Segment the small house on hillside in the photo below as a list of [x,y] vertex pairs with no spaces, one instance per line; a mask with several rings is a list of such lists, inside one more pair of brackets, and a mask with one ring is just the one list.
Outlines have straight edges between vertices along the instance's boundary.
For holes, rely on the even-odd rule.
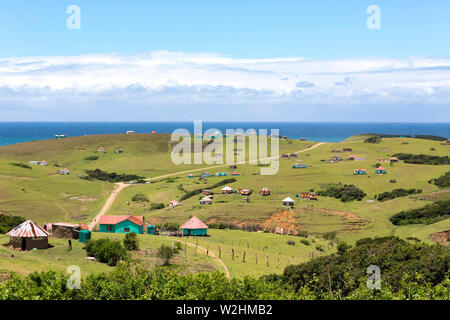
[[263,196],[267,196],[271,194],[271,192],[267,187],[263,187],[259,192],[259,194]]
[[31,220],[27,220],[13,229],[6,234],[10,236],[10,243],[14,248],[18,248],[24,251],[28,250],[37,249],[44,249],[48,248],[48,240],[49,232]]
[[68,175],[70,174],[70,170],[66,168],[61,169],[57,170],[57,174],[60,175]]
[[297,158],[298,156],[298,154],[294,152],[292,152],[291,154],[290,152],[290,157],[293,158]]
[[289,197],[288,197],[282,200],[283,207],[284,206],[292,206],[290,207],[294,206],[294,200]]
[[395,157],[391,157],[390,160],[391,163],[398,163],[399,161],[399,159]]
[[313,200],[318,200],[317,195],[315,192],[304,192],[300,194],[300,198],[304,199]]
[[171,200],[169,203],[169,208],[172,208],[177,206],[182,204],[180,203],[176,200]]
[[123,153],[123,148],[121,147],[119,147],[115,149],[114,152],[116,154]]
[[343,148],[343,152],[352,152],[352,148]]
[[361,161],[365,160],[365,157],[353,155],[350,155],[348,159],[348,160],[357,161]]
[[363,175],[367,174],[367,173],[366,169],[354,169],[353,174],[356,175]]
[[376,174],[386,174],[386,169],[383,167],[378,167],[376,170]]
[[41,162],[40,160],[40,165],[44,166],[48,166],[48,162],[44,160],[42,160]]
[[246,195],[247,196],[252,194],[252,190],[248,189],[238,189],[238,193],[242,195]]
[[240,173],[239,172],[233,171],[231,174],[231,176],[240,176]]
[[40,165],[40,161],[29,161],[29,164]]
[[231,187],[227,186],[226,186],[221,190],[222,192],[222,194],[229,194],[233,193],[233,189]]
[[187,178],[193,178],[196,177],[192,174],[189,174],[188,173]]
[[447,139],[446,142],[447,145],[450,145],[450,139]]
[[207,172],[203,172],[201,175],[201,177],[205,178],[206,177],[211,177],[211,174]]
[[190,219],[180,227],[184,236],[207,236],[207,232],[208,226],[201,221],[200,219],[195,216],[194,216]]
[[289,158],[289,154],[283,154],[282,153],[281,158]]
[[82,229],[80,224],[64,223],[52,223],[52,236],[56,238],[74,239],[78,239],[79,237],[79,233]]
[[127,134],[134,134],[135,132],[131,130],[130,130],[125,133]]
[[306,141],[308,140],[304,137],[303,137],[299,140],[302,141]]
[[66,135],[62,134],[57,134],[56,136],[55,134],[55,139],[59,139],[66,138]]
[[202,189],[202,194],[207,195],[213,195],[213,192],[211,190],[205,189],[203,191]]
[[229,169],[237,169],[237,166],[235,165],[231,165],[230,164]]
[[138,234],[142,234],[144,226],[144,216],[121,215],[116,216],[104,216],[100,217],[99,224],[99,232],[116,233],[125,233],[134,232]]
[[301,164],[297,163],[299,164],[294,164],[292,168],[296,169],[299,168],[307,168],[307,165],[305,164]]
[[219,176],[228,176],[228,172],[218,172],[214,175]]
[[200,204],[202,205],[207,204],[212,204],[212,199],[210,197],[206,196],[204,197],[200,200]]
[[105,152],[105,148],[103,147],[99,147],[98,152]]

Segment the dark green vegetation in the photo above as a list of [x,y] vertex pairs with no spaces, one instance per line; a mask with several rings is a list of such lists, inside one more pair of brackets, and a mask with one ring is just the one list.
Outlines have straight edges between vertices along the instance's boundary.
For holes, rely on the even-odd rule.
[[143,177],[133,174],[125,174],[109,173],[105,171],[103,171],[99,169],[94,169],[96,170],[87,170],[85,171],[88,177],[88,179],[104,181],[113,182],[121,182],[128,181],[145,179],[145,177]]
[[[306,263],[288,266],[282,275],[269,275],[261,278],[249,277],[228,281],[223,273],[219,272],[179,275],[175,266],[160,267],[152,270],[127,262],[121,263],[109,273],[92,274],[82,279],[80,290],[69,290],[66,285],[69,274],[61,272],[49,271],[22,276],[12,273],[7,280],[0,284],[0,300],[25,299],[66,300],[125,300],[129,299],[168,300],[182,299],[193,300],[255,300],[278,299],[286,300],[299,299],[402,299],[434,299],[438,300],[450,299],[450,282],[449,278],[450,254],[443,247],[435,245],[431,246],[418,242],[410,243],[394,237],[387,238],[367,239],[351,249],[348,245],[341,245],[338,254],[318,258]],[[367,289],[367,268],[370,264],[380,266],[381,275],[381,288],[374,290]]]
[[124,239],[123,242],[124,247],[129,251],[135,251],[139,250],[139,240],[136,233],[135,232],[131,232],[126,234]]
[[15,162],[11,163],[11,165],[27,169],[31,169],[33,168],[29,165],[24,163],[13,163]]
[[397,153],[399,154],[394,154],[393,156],[398,158],[398,159],[402,160],[406,163],[418,164],[439,165],[449,165],[450,163],[450,158],[447,156],[433,156],[424,154],[414,155],[415,154]]
[[297,291],[304,291],[305,287],[315,292],[317,296],[324,298],[338,294],[340,298],[352,296],[367,279],[367,266],[374,265],[379,267],[381,272],[382,286],[390,288],[391,292],[401,292],[408,288],[405,284],[405,278],[427,284],[429,288],[444,283],[449,284],[448,280],[450,267],[450,252],[441,246],[407,242],[396,237],[386,237],[384,238],[367,239],[349,250],[348,246],[342,247],[338,254],[318,258],[304,264],[287,266],[282,276],[272,276],[272,278],[279,279],[283,284],[291,286]]
[[[236,182],[236,179],[232,178],[228,179],[225,179],[209,187],[209,189],[213,189],[216,188],[229,184]],[[182,201],[190,198],[201,193],[203,189],[202,187],[201,189],[197,189],[190,192],[185,193],[181,198],[180,201]]]
[[416,209],[412,209],[400,212],[391,217],[390,220],[394,225],[421,224],[431,224],[445,219],[450,218],[450,200],[444,200],[442,201],[438,201],[427,205],[421,208]]
[[429,183],[433,184],[439,187],[440,188],[449,188],[450,186],[450,170],[443,175],[438,178],[434,178],[429,181]]
[[5,214],[0,214],[0,234],[4,234],[8,232],[15,227],[19,225],[25,221],[25,218],[18,216],[13,216]]
[[[161,259],[163,261],[163,265],[168,266],[170,263],[170,261],[175,254],[178,253],[179,248],[171,248],[171,247],[166,245],[163,243],[158,249],[157,253],[157,257]],[[178,241],[177,244],[179,244]]]
[[100,262],[106,263],[111,266],[117,265],[119,261],[128,259],[128,253],[126,248],[122,244],[119,240],[117,240],[106,238],[101,239],[95,240],[92,239],[87,241],[86,244],[85,249],[88,256],[94,257]]
[[135,202],[149,202],[149,200],[145,195],[141,194],[135,194],[132,198],[131,200]]
[[384,192],[375,196],[378,201],[385,201],[393,199],[399,197],[403,197],[409,195],[422,193],[422,189],[406,189],[398,188],[400,189],[395,189],[389,192]]
[[333,197],[340,200],[344,202],[355,200],[361,201],[367,194],[362,190],[353,185],[348,185],[334,184],[329,186],[326,190],[319,190],[317,195],[324,196]]
[[89,161],[94,161],[100,159],[98,158],[100,157],[96,156],[92,155],[94,156],[89,156],[84,159],[84,160]]
[[401,135],[381,134],[371,133],[368,133],[364,134],[357,135],[354,137],[363,136],[371,136],[379,138],[412,138],[429,140],[436,141],[445,141],[448,139],[443,137],[431,135]]
[[374,137],[370,137],[364,140],[365,143],[380,143],[382,138],[378,136]]

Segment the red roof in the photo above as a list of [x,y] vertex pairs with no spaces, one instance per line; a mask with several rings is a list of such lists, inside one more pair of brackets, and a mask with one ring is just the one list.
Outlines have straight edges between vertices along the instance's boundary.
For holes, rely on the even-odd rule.
[[118,216],[104,216],[100,217],[99,224],[110,224],[114,225],[126,220],[128,220],[140,226],[144,224],[143,220],[143,216],[122,215],[116,215]]
[[194,216],[179,228],[184,229],[208,229],[208,226],[201,221],[200,219],[195,216]]
[[46,237],[50,234],[46,230],[41,227],[34,222],[30,220],[27,220],[10,231],[6,234],[12,237],[20,237],[29,238],[42,237]]
[[383,167],[378,167],[377,170],[387,170]]

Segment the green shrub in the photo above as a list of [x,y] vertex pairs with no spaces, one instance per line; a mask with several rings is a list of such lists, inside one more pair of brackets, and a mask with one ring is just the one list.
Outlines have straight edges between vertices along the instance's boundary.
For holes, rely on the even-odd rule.
[[154,210],[163,209],[165,207],[164,203],[151,203],[149,210]]
[[91,239],[86,242],[85,249],[88,256],[92,256],[96,258],[100,262],[106,263],[111,266],[115,266],[119,261],[123,260],[127,260],[128,256],[128,252],[127,251],[119,240],[114,240],[106,238],[95,240]]
[[402,211],[396,214],[389,219],[395,225],[420,224],[431,224],[445,219],[450,218],[450,200],[442,200],[444,201],[439,201],[426,205],[422,208],[412,209],[406,211]]
[[20,216],[13,216],[5,214],[0,214],[0,234],[4,234],[8,232],[15,227],[26,221],[26,219]]
[[11,163],[11,165],[19,167],[28,169],[32,169],[33,168],[29,165],[24,163]]
[[449,165],[450,163],[450,158],[447,156],[434,156],[422,154],[416,155],[412,154],[398,153],[399,154],[394,154],[393,156],[398,158],[398,159],[402,160],[406,163],[418,164],[437,165]]
[[310,241],[306,239],[301,239],[300,242],[305,245],[307,246],[311,245]]
[[407,196],[413,194],[418,194],[422,193],[422,189],[405,189],[399,188],[393,190],[389,192],[384,192],[375,196],[375,198],[379,201],[385,201],[393,199],[398,197],[402,197]]
[[99,157],[94,155],[90,156],[89,156],[84,159],[84,160],[89,161],[94,161],[99,159]]
[[125,174],[109,173],[105,171],[103,171],[99,169],[94,169],[96,170],[87,170],[85,171],[89,179],[112,182],[121,182],[128,181],[145,179],[145,177],[137,176],[139,175],[129,174]]
[[339,199],[344,202],[355,200],[361,201],[367,194],[362,190],[353,185],[346,185],[334,184],[329,186],[326,190],[319,190],[317,195],[332,197]]
[[445,173],[445,174],[438,178],[437,178],[432,179],[428,182],[435,185],[442,189],[449,188],[450,188],[450,171],[449,171]]
[[167,246],[163,243],[159,249],[158,247],[157,256],[157,257],[163,260],[163,265],[169,265],[171,260],[175,253],[175,252],[171,247]]
[[137,235],[135,232],[131,232],[126,234],[124,239],[123,242],[124,247],[129,251],[134,251],[139,250],[139,240]]
[[149,200],[145,195],[141,194],[135,194],[132,198],[131,200],[134,202],[149,202]]

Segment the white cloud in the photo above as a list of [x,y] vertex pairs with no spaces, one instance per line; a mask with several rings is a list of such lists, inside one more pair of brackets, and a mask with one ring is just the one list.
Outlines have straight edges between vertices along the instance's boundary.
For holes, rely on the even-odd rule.
[[450,102],[450,58],[426,58],[390,59],[374,58],[323,60],[298,58],[238,59],[216,54],[172,52],[161,51],[137,54],[94,54],[78,56],[49,56],[0,59],[0,113],[5,110],[14,110],[13,105],[43,110],[55,110],[63,106],[89,106],[94,108],[103,103],[125,104],[130,107],[151,107],[170,104],[191,106],[204,103],[246,106],[255,105],[311,105],[424,104],[445,104]]

